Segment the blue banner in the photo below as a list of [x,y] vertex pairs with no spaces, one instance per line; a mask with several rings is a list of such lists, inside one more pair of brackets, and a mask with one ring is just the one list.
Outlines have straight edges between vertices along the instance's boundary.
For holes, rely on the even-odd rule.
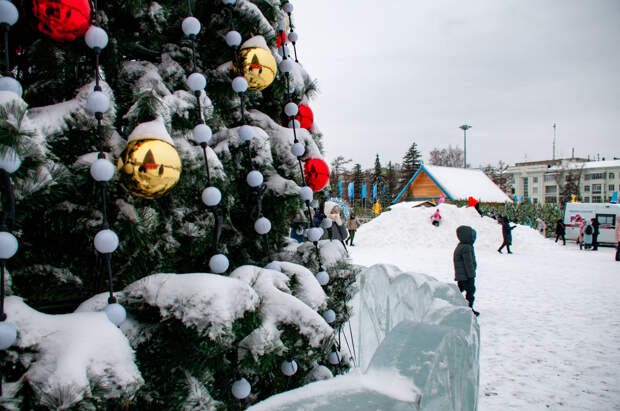
[[609,202],[614,203],[618,203],[618,192],[615,192],[612,194],[611,201]]
[[375,183],[373,186],[373,197],[372,197],[374,201],[377,197],[377,186]]
[[523,203],[524,202],[524,198],[522,195],[520,198],[520,202]]
[[362,184],[361,195],[362,198],[366,198],[366,184]]
[[342,197],[342,182],[338,182],[338,197]]
[[354,182],[352,182],[348,184],[348,198],[352,199],[353,197],[354,199]]

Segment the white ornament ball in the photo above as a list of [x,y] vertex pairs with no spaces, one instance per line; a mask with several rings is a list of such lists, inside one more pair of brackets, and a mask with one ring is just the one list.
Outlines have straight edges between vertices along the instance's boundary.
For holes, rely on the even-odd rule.
[[94,180],[99,181],[109,181],[113,178],[115,171],[115,166],[108,160],[104,158],[99,158],[91,165],[90,169],[90,173]]
[[320,285],[323,286],[328,284],[330,279],[328,272],[324,271],[319,271],[315,276]]
[[108,36],[106,32],[101,28],[97,26],[91,25],[85,34],[84,38],[86,43],[89,48],[94,49],[102,49],[106,47],[108,43]]
[[[18,97],[22,97],[23,93],[23,89],[21,85],[17,80],[10,76],[0,77],[0,91],[8,91],[12,92],[18,96]],[[1,2],[7,2],[5,0]]]
[[196,72],[189,75],[187,79],[187,84],[190,89],[195,92],[198,91],[203,90],[206,86],[206,79],[203,74],[199,73]]
[[212,132],[211,128],[207,125],[202,123],[195,126],[193,130],[193,139],[196,143],[201,144],[203,143],[208,144],[212,137]]
[[254,131],[252,127],[248,125],[244,125],[239,128],[239,134],[242,140],[245,142],[252,140],[254,137]]
[[329,309],[323,313],[323,317],[328,324],[329,324],[333,323],[336,319],[336,313],[331,309]]
[[251,386],[245,378],[241,378],[233,383],[231,390],[234,397],[241,400],[247,398],[251,392]]
[[19,17],[19,13],[16,7],[10,1],[4,0],[0,0],[0,24],[7,24],[10,26],[14,25],[17,21]]
[[307,238],[312,242],[320,241],[319,240],[323,233],[323,229],[316,227],[311,227],[307,232]]
[[186,36],[196,35],[200,32],[201,28],[201,24],[199,20],[193,16],[189,16],[184,19],[182,23],[182,30]]
[[281,272],[282,270],[281,264],[280,263],[276,261],[272,261],[265,266],[266,269],[269,269],[279,271]]
[[97,113],[105,113],[110,107],[110,100],[109,96],[105,93],[101,91],[94,91],[88,96],[87,101],[87,107],[90,112]]
[[271,223],[268,218],[262,217],[257,220],[256,221],[254,225],[255,230],[259,235],[263,235],[268,233],[271,229]]
[[296,43],[298,40],[298,36],[297,32],[292,31],[288,34],[288,38],[291,43]]
[[283,9],[285,12],[289,14],[293,12],[294,8],[293,4],[289,2],[288,2],[283,5]]
[[305,147],[303,143],[299,142],[295,143],[294,143],[291,148],[291,153],[296,157],[302,157],[305,152]]
[[119,244],[119,239],[116,233],[109,229],[105,229],[98,232],[95,236],[94,241],[94,245],[97,251],[103,254],[113,253],[117,248]]
[[279,68],[282,73],[291,73],[294,67],[294,62],[289,59],[285,59],[287,60],[284,60],[280,63]]
[[203,203],[209,207],[213,207],[218,205],[221,201],[222,195],[219,189],[213,186],[209,186],[203,190],[202,195],[202,199]]
[[327,229],[331,228],[332,224],[332,220],[330,218],[326,217],[321,221],[321,226],[323,229]]
[[21,159],[19,155],[13,148],[9,147],[4,147],[4,153],[0,155],[0,169],[4,169],[8,173],[10,174],[16,171],[20,167],[21,163]]
[[239,76],[232,80],[232,86],[233,90],[237,93],[243,93],[248,90],[248,85],[247,81],[244,77],[240,76]]
[[249,186],[254,188],[259,186],[263,183],[264,179],[262,173],[256,170],[251,170],[248,174],[246,179]]
[[12,346],[15,342],[17,338],[17,331],[15,327],[11,324],[4,321],[0,322],[0,350],[4,350]]
[[298,108],[297,104],[293,103],[294,102],[290,102],[286,104],[284,108],[284,111],[287,116],[291,117],[295,116],[298,112]]
[[228,32],[225,37],[225,40],[228,46],[233,47],[237,47],[241,44],[242,38],[241,34],[234,30]]
[[293,119],[288,122],[288,128],[292,128],[299,129],[301,128],[300,123],[297,119]]
[[295,360],[291,360],[291,361],[284,360],[281,364],[281,372],[286,376],[292,376],[297,372],[298,368],[298,366]]
[[209,262],[209,266],[212,272],[218,274],[224,273],[228,269],[229,265],[229,261],[227,257],[222,254],[216,254],[211,257]]
[[117,303],[108,304],[104,309],[104,310],[108,318],[114,325],[119,326],[125,321],[127,316],[126,311],[123,306]]
[[328,357],[328,362],[333,365],[337,365],[340,363],[341,359],[341,355],[339,351],[334,351],[330,353]]
[[313,197],[313,193],[311,188],[307,186],[305,186],[300,188],[300,195],[303,201],[312,201]]
[[14,256],[18,249],[18,241],[14,235],[3,230],[0,234],[0,260],[7,260]]

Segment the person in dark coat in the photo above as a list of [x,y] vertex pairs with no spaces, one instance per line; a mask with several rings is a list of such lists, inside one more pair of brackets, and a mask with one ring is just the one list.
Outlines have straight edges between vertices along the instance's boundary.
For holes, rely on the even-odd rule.
[[591,224],[593,229],[592,238],[592,250],[594,251],[598,249],[598,237],[600,233],[599,227],[600,225],[597,218],[592,218],[591,220]]
[[563,243],[564,247],[566,245],[565,232],[565,226],[562,220],[558,219],[556,223],[556,227],[555,231],[556,233],[556,238],[555,240],[556,244],[559,238],[563,239]]
[[473,313],[478,316],[479,312],[475,311],[473,307],[474,302],[476,269],[477,267],[473,245],[476,238],[476,231],[468,226],[459,226],[456,230],[457,237],[460,241],[455,250],[453,255],[453,259],[455,274],[455,280],[461,292],[465,291],[466,295],[465,297]]
[[501,255],[504,245],[507,249],[508,254],[513,254],[510,250],[510,246],[512,242],[512,237],[511,232],[516,226],[511,227],[507,216],[503,216],[501,219],[502,228],[503,242],[498,251]]

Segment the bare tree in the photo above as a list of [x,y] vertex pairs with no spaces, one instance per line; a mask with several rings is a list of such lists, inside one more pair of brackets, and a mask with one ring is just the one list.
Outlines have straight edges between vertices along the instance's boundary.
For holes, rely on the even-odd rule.
[[342,174],[347,172],[346,165],[352,162],[352,159],[346,159],[341,155],[334,159],[331,163],[330,183],[332,192],[337,192],[337,184]]
[[496,167],[490,164],[483,168],[483,172],[503,191],[507,194],[509,194],[511,188],[510,175],[506,172],[509,166],[504,162],[501,159]]
[[448,146],[450,147],[441,149],[435,148],[430,152],[430,164],[432,165],[452,167],[462,167],[463,162],[464,158],[464,154],[463,150],[457,147]]

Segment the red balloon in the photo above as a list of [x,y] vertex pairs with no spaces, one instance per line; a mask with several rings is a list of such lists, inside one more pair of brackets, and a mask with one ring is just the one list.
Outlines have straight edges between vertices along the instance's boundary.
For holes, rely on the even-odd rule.
[[306,161],[304,168],[305,181],[308,186],[315,192],[319,191],[325,187],[328,184],[330,171],[328,166],[326,162],[321,159],[310,159]]
[[295,118],[299,121],[302,128],[309,130],[313,123],[314,118],[313,113],[309,106],[303,104],[299,104],[298,109],[299,109],[298,113]]
[[32,8],[33,14],[36,20],[35,26],[41,32],[60,42],[72,41],[75,39],[84,35],[90,25],[91,11],[91,6],[89,0],[32,0]]

